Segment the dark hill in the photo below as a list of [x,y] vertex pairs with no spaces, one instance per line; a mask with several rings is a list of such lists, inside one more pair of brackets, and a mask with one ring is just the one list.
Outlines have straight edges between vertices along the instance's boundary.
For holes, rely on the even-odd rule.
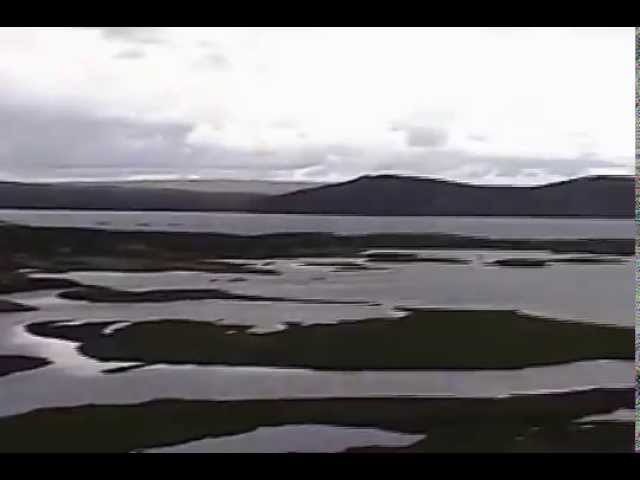
[[536,187],[490,186],[473,185],[426,178],[381,175],[362,177],[343,183],[302,190],[268,198],[262,202],[264,212],[391,216],[410,215],[459,216],[571,216],[624,218],[634,216],[634,177],[591,176]]
[[96,210],[135,210],[150,211],[154,210],[181,211],[252,211],[255,203],[268,196],[262,194],[221,192],[202,192],[177,189],[110,186],[91,184],[60,184],[0,182],[0,208],[25,209],[73,209]]
[[520,216],[633,218],[635,214],[635,197],[634,178],[622,176],[589,176],[541,186],[527,187],[474,185],[427,178],[386,175],[360,177],[347,182],[305,189],[279,195],[271,195],[252,193],[211,192],[164,188],[148,188],[62,183],[57,184],[0,182],[0,208],[30,209],[156,210],[179,211],[234,211],[238,212],[393,216]]

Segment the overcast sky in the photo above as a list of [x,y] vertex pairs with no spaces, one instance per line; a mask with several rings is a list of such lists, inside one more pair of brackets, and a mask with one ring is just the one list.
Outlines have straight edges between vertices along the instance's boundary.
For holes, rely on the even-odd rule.
[[633,174],[634,155],[634,28],[177,28],[103,27],[99,28],[0,28],[0,179],[29,180],[159,178],[222,178],[336,181],[372,173],[396,173],[433,176],[478,183],[539,183],[588,174]]

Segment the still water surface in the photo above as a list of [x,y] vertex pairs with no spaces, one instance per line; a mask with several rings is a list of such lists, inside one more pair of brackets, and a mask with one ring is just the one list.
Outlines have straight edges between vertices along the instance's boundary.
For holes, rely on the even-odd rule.
[[422,233],[429,232],[452,233],[464,235],[508,238],[635,238],[634,219],[590,219],[490,217],[391,217],[258,214],[194,212],[123,212],[101,211],[27,210],[0,210],[0,220],[35,226],[64,227],[86,227],[125,230],[211,232],[246,235],[285,232],[326,232],[348,235],[378,233]]

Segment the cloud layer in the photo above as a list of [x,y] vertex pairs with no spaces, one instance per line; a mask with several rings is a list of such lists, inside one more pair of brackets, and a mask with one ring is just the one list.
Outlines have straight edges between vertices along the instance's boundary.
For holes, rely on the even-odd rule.
[[190,177],[336,181],[367,173],[399,173],[436,176],[481,183],[537,183],[590,173],[633,173],[633,28],[607,29],[465,29],[177,28],[101,27],[97,28],[8,28],[0,30],[0,176],[7,179],[127,178]]

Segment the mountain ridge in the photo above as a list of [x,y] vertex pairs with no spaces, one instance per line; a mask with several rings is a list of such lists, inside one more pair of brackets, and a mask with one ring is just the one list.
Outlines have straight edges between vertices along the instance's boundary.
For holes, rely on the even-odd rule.
[[264,212],[279,213],[334,214],[338,215],[415,216],[547,216],[628,218],[635,216],[634,203],[635,179],[631,176],[607,176],[599,175],[579,177],[549,184],[532,186],[492,185],[477,185],[435,178],[395,175],[366,175],[345,182],[305,189],[267,198],[262,206]]
[[630,218],[635,217],[635,178],[631,176],[590,175],[541,185],[527,186],[515,185],[479,185],[438,178],[387,174],[365,175],[343,182],[316,186],[278,194],[247,192],[220,192],[158,187],[154,188],[104,184],[0,182],[0,208],[21,209],[43,209],[153,211],[218,211],[225,212],[338,215],[401,216],[500,216]]

